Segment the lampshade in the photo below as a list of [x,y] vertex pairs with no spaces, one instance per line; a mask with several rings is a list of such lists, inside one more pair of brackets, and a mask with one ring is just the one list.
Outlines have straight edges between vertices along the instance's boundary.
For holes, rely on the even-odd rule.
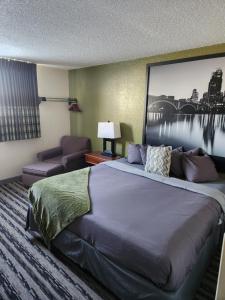
[[120,138],[121,136],[120,128],[120,124],[119,123],[109,122],[98,122],[98,138],[106,138],[113,139]]

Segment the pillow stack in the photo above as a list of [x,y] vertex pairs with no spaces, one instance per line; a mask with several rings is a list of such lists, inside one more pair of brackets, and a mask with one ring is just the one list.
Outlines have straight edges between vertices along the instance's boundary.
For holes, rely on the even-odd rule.
[[148,172],[159,174],[165,176],[169,176],[171,163],[172,146],[166,147],[163,145],[156,147],[146,145],[134,144],[129,144],[128,147],[128,155],[127,159],[129,163],[134,164],[141,164],[145,165],[145,170]]
[[141,164],[145,165],[145,171],[165,176],[171,176],[176,177],[182,179],[186,179],[192,182],[207,182],[217,180],[219,176],[218,175],[215,165],[212,159],[200,148],[196,148],[185,152],[182,146],[174,149],[170,146],[165,147],[164,145],[157,147],[150,146],[137,144],[129,144],[128,149],[128,162],[131,163]]

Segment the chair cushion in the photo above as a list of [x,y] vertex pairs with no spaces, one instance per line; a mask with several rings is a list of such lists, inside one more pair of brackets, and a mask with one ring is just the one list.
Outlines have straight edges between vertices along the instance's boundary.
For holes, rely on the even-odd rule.
[[47,163],[56,164],[62,164],[62,157],[64,156],[59,155],[61,156],[55,156],[57,157],[50,158],[44,161]]
[[36,163],[23,167],[23,173],[28,174],[39,175],[45,177],[46,177],[58,174],[63,172],[64,170],[64,169],[63,165],[51,163],[41,162],[37,162],[39,163]]
[[61,139],[61,146],[63,150],[63,155],[67,155],[72,153],[81,151],[85,149],[89,149],[90,147],[90,141],[89,139],[84,137],[68,136],[63,136]]

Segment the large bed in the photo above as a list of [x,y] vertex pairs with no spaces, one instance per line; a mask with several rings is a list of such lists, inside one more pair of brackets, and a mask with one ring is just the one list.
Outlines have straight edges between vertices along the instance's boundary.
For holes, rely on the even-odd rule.
[[[225,185],[219,183],[215,186],[201,185],[174,178],[165,178],[153,174],[147,174],[143,170],[143,166],[129,165],[125,158],[119,161],[100,164],[91,168],[89,180],[89,193],[91,201],[91,211],[75,220],[68,226],[52,241],[51,245],[65,256],[88,271],[116,295],[122,299],[171,300],[180,299],[184,300],[192,298],[204,272],[210,262],[210,258],[217,247],[223,223],[222,215],[225,196],[219,189]],[[28,216],[30,229],[34,229],[32,211],[31,207]]]
[[[71,261],[86,269],[105,286],[121,299],[129,300],[133,299],[158,300],[188,300],[192,299],[205,271],[209,264],[211,256],[218,246],[220,235],[223,230],[225,205],[225,179],[205,184],[199,184],[191,182],[186,173],[175,177],[188,179],[188,181],[168,176],[171,170],[167,164],[168,173],[164,176],[157,175],[148,168],[148,154],[145,163],[141,154],[142,165],[129,164],[126,159],[101,164],[90,168],[88,190],[90,198],[90,211],[75,219],[58,234],[51,242],[51,246]],[[202,147],[213,155],[213,150],[215,135],[214,122],[218,128],[218,132],[224,130],[222,115],[213,115],[215,97],[208,99],[212,109],[210,114],[191,115],[187,112],[172,108],[169,102],[176,102],[173,96],[169,96],[163,105],[152,105],[149,101],[167,97],[161,91],[162,82],[154,89],[154,80],[150,82],[150,69],[148,64],[147,69],[147,89],[143,133],[143,149],[148,145],[171,145],[176,152],[184,152],[195,147]],[[225,157],[214,157],[205,158],[214,167],[210,169],[203,165],[202,174],[215,175],[219,171],[225,172]],[[36,228],[31,206],[28,212],[28,224],[31,230]],[[180,162],[180,172],[187,161],[192,162],[190,157],[182,154],[182,163]],[[185,99],[181,96],[180,102],[192,106],[192,99]],[[224,156],[221,145],[216,153]],[[196,152],[193,156],[199,160],[200,154]],[[200,125],[202,136],[196,133]],[[205,92],[201,101],[206,101],[207,97]],[[154,94],[160,86],[160,90],[155,94],[161,96],[156,98]],[[177,90],[177,81],[173,88]],[[217,171],[211,159],[216,163]],[[149,172],[144,171],[144,164]],[[193,124],[193,116],[197,122]],[[203,150],[202,156],[207,156]],[[155,65],[157,71],[158,64]]]

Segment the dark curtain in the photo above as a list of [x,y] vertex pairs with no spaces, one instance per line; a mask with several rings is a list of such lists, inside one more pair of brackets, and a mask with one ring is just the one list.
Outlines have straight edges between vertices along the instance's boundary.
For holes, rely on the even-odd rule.
[[40,127],[39,104],[37,85],[37,79],[36,66],[37,65],[23,62],[0,59],[0,141],[18,140],[36,138],[40,137]]

